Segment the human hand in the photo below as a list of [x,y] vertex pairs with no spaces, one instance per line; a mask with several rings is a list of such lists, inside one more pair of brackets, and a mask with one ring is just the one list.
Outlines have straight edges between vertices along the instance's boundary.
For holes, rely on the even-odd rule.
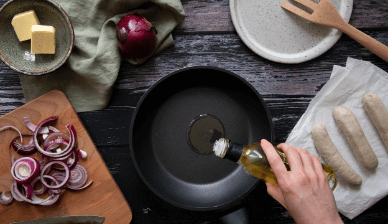
[[288,171],[272,144],[263,139],[261,145],[267,157],[273,171],[277,179],[278,184],[266,182],[267,188],[267,192],[285,208],[287,209],[290,214],[298,224],[305,224],[343,223],[338,213],[336,206],[335,199],[324,172],[320,161],[316,156],[301,148],[292,146],[286,143],[283,143],[277,146],[286,154],[290,167],[290,171]]

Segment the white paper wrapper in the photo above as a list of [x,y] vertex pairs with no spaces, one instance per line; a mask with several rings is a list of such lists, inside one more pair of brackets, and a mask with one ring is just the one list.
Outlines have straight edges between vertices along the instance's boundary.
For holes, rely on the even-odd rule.
[[[330,79],[312,101],[307,109],[290,134],[286,142],[294,146],[302,147],[320,158],[322,163],[327,164],[323,158],[316,149],[313,141],[311,132],[315,123],[320,122],[324,123],[333,142],[341,154],[348,163],[362,178],[362,182],[361,186],[350,185],[337,175],[338,184],[333,193],[334,193],[338,211],[351,220],[370,207],[388,194],[388,150],[369,116],[363,107],[362,98],[365,93],[374,93],[378,95],[387,108],[388,106],[388,73],[387,73],[369,62],[348,58],[347,63],[345,68],[335,65]],[[332,110],[336,105],[341,105],[350,109],[354,114],[358,120],[366,136],[378,159],[379,165],[375,170],[369,170],[363,166],[357,159],[350,145],[332,115]]]

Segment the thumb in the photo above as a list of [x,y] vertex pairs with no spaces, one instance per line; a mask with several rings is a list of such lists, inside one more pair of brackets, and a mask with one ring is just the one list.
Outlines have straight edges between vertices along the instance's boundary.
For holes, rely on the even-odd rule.
[[265,181],[267,188],[267,193],[277,201],[286,209],[287,209],[282,193],[281,189],[280,189],[279,185],[271,182]]

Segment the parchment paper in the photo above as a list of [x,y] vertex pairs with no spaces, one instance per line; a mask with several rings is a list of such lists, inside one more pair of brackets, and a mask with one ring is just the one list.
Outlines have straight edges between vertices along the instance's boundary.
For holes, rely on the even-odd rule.
[[[286,142],[294,146],[302,147],[320,158],[322,163],[327,164],[323,158],[316,149],[313,141],[311,132],[314,124],[318,122],[324,123],[333,142],[341,154],[348,163],[362,178],[362,182],[361,186],[355,186],[346,182],[337,175],[338,184],[333,193],[334,193],[338,211],[350,219],[354,218],[370,207],[388,194],[388,150],[369,116],[363,107],[362,100],[363,95],[367,93],[374,93],[378,95],[387,108],[388,106],[388,73],[369,62],[348,58],[346,67],[334,66],[330,80],[328,81],[311,102],[309,106],[290,134]],[[379,165],[375,170],[369,170],[361,165],[357,159],[350,145],[332,115],[332,110],[336,105],[341,105],[347,107],[354,113],[378,159]]]

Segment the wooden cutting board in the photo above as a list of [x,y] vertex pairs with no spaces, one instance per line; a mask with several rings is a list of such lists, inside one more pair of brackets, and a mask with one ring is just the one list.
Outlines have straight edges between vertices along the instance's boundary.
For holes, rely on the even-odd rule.
[[[6,223],[44,218],[77,215],[95,215],[105,217],[104,224],[115,223],[130,223],[132,219],[132,213],[130,207],[109,171],[106,165],[74,109],[67,98],[62,92],[54,90],[36,99],[1,117],[0,118],[0,128],[4,126],[10,125],[19,129],[22,134],[32,133],[24,124],[23,117],[29,117],[30,121],[36,125],[45,119],[52,116],[58,116],[58,120],[53,126],[62,132],[68,134],[66,127],[67,123],[73,125],[77,133],[77,138],[78,148],[87,152],[87,159],[80,158],[79,163],[85,167],[89,175],[87,183],[93,180],[93,183],[87,188],[79,191],[63,190],[58,201],[54,205],[48,206],[32,205],[26,202],[20,202],[15,200],[9,205],[4,205],[0,204],[0,223]],[[0,192],[5,191],[9,191],[13,180],[10,171],[11,166],[9,150],[9,145],[12,139],[18,135],[17,131],[7,130],[0,133]]]

